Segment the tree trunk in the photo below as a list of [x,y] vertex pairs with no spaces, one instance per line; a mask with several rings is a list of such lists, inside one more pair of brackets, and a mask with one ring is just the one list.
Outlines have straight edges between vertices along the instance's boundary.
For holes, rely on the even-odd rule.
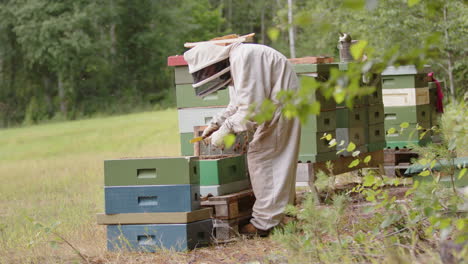
[[60,110],[64,118],[65,117],[67,116],[67,105],[65,88],[64,86],[63,73],[59,73],[58,76],[58,93],[60,105]]
[[290,52],[290,56],[291,58],[295,58],[296,57],[295,46],[295,38],[293,20],[293,5],[292,0],[288,0],[288,16],[289,32],[289,36]]
[[115,16],[116,16],[115,12],[114,1],[112,0],[110,2],[110,6],[112,17],[113,22],[111,23],[109,31],[110,35],[111,42],[111,46],[110,50],[111,54],[111,59],[113,62],[114,57],[116,54],[116,40],[115,31],[116,25],[114,21]]
[[232,30],[232,0],[228,0],[228,26],[229,30]]
[[52,95],[51,83],[52,83],[48,75],[46,74],[44,74],[42,78],[43,79],[44,91],[44,100],[47,107],[47,111],[48,117],[52,117],[53,113],[54,113],[54,109]]
[[263,3],[261,13],[261,44],[265,44],[265,9],[266,5],[264,0]]
[[450,49],[450,40],[448,31],[447,10],[447,6],[445,5],[443,9],[444,21],[444,27],[445,43],[445,47],[447,50],[447,59],[449,83],[450,90],[452,102],[456,102],[456,93],[454,84],[453,73],[453,66],[454,62],[453,61],[453,57],[452,53]]
[[3,81],[3,60],[0,52],[0,85]]

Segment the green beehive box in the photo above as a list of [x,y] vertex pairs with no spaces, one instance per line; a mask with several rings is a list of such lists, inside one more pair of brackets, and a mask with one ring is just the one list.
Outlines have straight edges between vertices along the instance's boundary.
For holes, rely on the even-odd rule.
[[383,104],[378,104],[380,105],[373,105],[368,107],[368,113],[367,111],[368,117],[368,121],[369,125],[372,125],[380,123],[384,123],[385,117],[384,107]]
[[386,141],[383,141],[379,142],[369,143],[366,145],[367,147],[368,152],[372,152],[382,150],[386,148],[387,144],[387,142]]
[[376,105],[383,104],[383,97],[382,92],[381,81],[379,81],[379,83],[374,92],[368,96],[368,104],[371,105]]
[[[311,96],[310,101],[311,99],[311,103],[317,101],[319,102],[321,107],[321,111],[325,111],[329,110],[337,108],[336,107],[336,103],[334,99],[332,98],[326,99],[321,92],[322,91],[316,90]],[[311,78],[310,76],[298,75],[300,83],[300,85],[305,85],[306,81],[305,78]],[[317,80],[318,78],[313,77]]]
[[427,138],[427,139],[420,140],[416,140],[396,141],[386,141],[386,148],[392,148],[390,149],[400,148],[398,149],[405,148],[411,148],[414,146],[424,146],[432,142],[431,138]]
[[[427,133],[425,133],[430,127],[430,122],[425,122],[427,123],[422,123],[418,124],[424,129],[417,130],[416,123],[410,123],[408,128],[401,130],[399,125],[394,125],[385,123],[386,138],[385,138],[387,142],[396,141],[423,141],[431,139],[431,133],[430,129]],[[389,134],[388,132],[392,127],[396,130],[394,134]]]
[[331,152],[327,152],[316,154],[311,154],[299,153],[299,158],[298,158],[300,162],[309,163],[322,162],[331,160],[335,160],[337,159],[337,155],[335,151],[329,151]]
[[187,84],[183,85],[176,85],[177,108],[182,108],[202,107],[221,106],[227,106],[229,103],[229,91],[226,86],[226,88],[218,91],[206,96],[202,97],[196,96],[193,88],[191,84]]
[[316,155],[320,153],[324,153],[332,151],[336,151],[336,147],[329,147],[329,141],[325,139],[320,139],[326,134],[331,134],[334,139],[336,136],[335,130],[324,132],[317,132],[301,131],[301,137],[299,153],[300,156],[306,155],[310,156],[311,155]]
[[246,159],[245,155],[234,156],[214,159],[204,159],[199,161],[200,173],[200,185],[203,186],[218,185],[230,183],[243,180],[248,179],[246,164]]
[[413,123],[426,123],[430,122],[431,118],[431,105],[427,104],[426,105],[404,106],[386,107],[384,108],[385,114],[385,123],[393,125],[399,125],[404,122]]
[[120,186],[143,185],[164,185],[187,184],[200,184],[200,179],[198,157],[159,157],[157,158],[136,158],[128,159],[106,160],[104,164],[105,186]]
[[[359,97],[355,97],[353,100],[353,108],[367,107],[369,103],[369,96],[361,96]],[[346,107],[346,101],[341,102],[343,103],[337,104],[335,105],[338,107]]]
[[174,70],[175,84],[192,84],[193,82],[193,78],[191,74],[189,73],[188,66],[177,66],[173,68],[175,69]]
[[428,87],[427,77],[427,73],[419,72],[414,65],[404,65],[396,67],[391,66],[386,68],[382,73],[382,88],[385,89],[415,88]]
[[194,134],[193,132],[191,133],[180,133],[180,143],[181,155],[184,156],[193,156],[194,154],[194,145],[190,143],[190,140],[194,138]]
[[428,87],[428,83],[425,81],[426,77],[425,78],[426,74],[417,74],[413,75],[400,75],[382,76],[382,88],[385,89],[391,89],[412,88],[421,88]]
[[369,126],[367,129],[367,135],[368,143],[371,143],[384,142],[386,137],[386,133],[385,126],[383,122],[379,123],[370,125]]
[[338,128],[357,127],[364,127],[368,125],[367,116],[368,107],[359,107],[359,108],[355,108],[351,109],[347,108],[338,108],[336,111],[336,127]]
[[357,146],[361,146],[366,144],[366,130],[364,126],[358,126],[360,127],[339,128],[336,129],[336,140],[338,144],[342,144],[341,143],[343,140],[345,144],[342,146],[346,147],[351,142],[355,144]]
[[335,129],[336,127],[336,113],[335,109],[330,111],[326,111],[322,112],[321,111],[319,115],[310,115],[306,124],[303,124],[301,129],[306,132],[309,133],[316,132],[331,131]]
[[320,75],[328,75],[330,71],[330,69],[334,68],[338,68],[338,64],[293,64],[294,71],[298,74],[305,73],[317,73]]

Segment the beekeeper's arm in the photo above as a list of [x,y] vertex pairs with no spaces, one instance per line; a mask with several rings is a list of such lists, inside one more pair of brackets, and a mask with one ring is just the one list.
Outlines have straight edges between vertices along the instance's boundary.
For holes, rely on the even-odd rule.
[[222,126],[226,119],[236,113],[237,110],[236,95],[232,86],[228,87],[230,101],[226,109],[220,113],[214,116],[207,128],[203,131],[202,137],[204,137],[204,138],[209,136],[216,131]]
[[222,145],[224,137],[230,133],[238,133],[254,129],[255,124],[252,120],[246,120],[249,112],[249,106],[253,104],[260,105],[266,97],[267,87],[270,87],[270,65],[264,66],[261,57],[255,57],[251,51],[247,53],[240,51],[235,51],[230,61],[231,63],[231,73],[233,80],[236,97],[237,109],[234,114],[226,118],[219,130],[212,135],[212,142],[216,145]]

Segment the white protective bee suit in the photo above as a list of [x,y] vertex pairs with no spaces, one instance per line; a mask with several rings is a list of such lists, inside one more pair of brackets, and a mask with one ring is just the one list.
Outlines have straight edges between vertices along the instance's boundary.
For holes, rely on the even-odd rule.
[[220,127],[218,131],[223,131],[222,135],[229,133],[238,133],[249,130],[255,130],[253,138],[249,145],[247,156],[249,172],[253,189],[256,199],[253,209],[253,217],[250,222],[258,229],[268,230],[280,223],[286,205],[294,203],[295,193],[295,180],[300,137],[300,122],[296,119],[288,120],[281,115],[281,109],[277,109],[271,120],[257,126],[254,122],[246,120],[249,106],[253,104],[260,105],[265,99],[269,99],[274,103],[278,104],[277,93],[284,90],[298,90],[298,80],[292,66],[284,55],[273,49],[264,45],[235,43],[228,46],[222,46],[206,43],[196,46],[183,55],[188,64],[190,73],[194,72],[202,68],[225,59],[229,58],[232,83],[229,87],[230,102],[226,110],[213,119],[212,123]]

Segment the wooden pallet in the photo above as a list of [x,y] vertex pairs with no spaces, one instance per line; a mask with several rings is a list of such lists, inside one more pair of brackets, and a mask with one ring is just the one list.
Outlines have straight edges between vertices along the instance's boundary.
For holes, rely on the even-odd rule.
[[212,207],[214,212],[213,217],[217,219],[227,220],[230,219],[235,219],[246,216],[250,216],[252,212],[252,208],[255,201],[255,197],[252,190],[247,190],[227,195],[210,197],[206,200],[201,202],[201,207]]
[[410,165],[406,163],[404,163],[394,166],[385,166],[384,169],[384,174],[385,176],[394,177],[405,177],[404,173],[410,166]]
[[215,242],[220,243],[224,243],[234,241],[239,237],[239,228],[244,225],[248,224],[251,217],[250,215],[246,215],[238,218],[226,220],[220,219],[213,219],[213,225]]
[[384,152],[384,160],[383,164],[386,166],[395,166],[399,165],[403,163],[410,163],[412,158],[418,158],[418,153],[414,151],[411,149],[405,148],[401,148],[403,149],[386,149],[382,152]]

